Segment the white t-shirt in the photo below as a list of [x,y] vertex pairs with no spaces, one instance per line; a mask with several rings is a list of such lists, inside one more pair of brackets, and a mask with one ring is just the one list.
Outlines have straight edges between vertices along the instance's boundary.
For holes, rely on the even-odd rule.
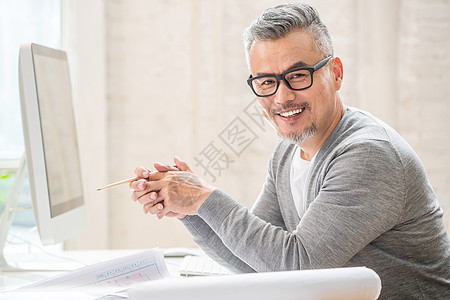
[[306,210],[306,202],[303,200],[306,199],[307,185],[306,179],[307,179],[311,166],[315,156],[309,161],[302,159],[300,153],[301,149],[297,146],[292,160],[290,176],[291,191],[298,214],[301,219]]

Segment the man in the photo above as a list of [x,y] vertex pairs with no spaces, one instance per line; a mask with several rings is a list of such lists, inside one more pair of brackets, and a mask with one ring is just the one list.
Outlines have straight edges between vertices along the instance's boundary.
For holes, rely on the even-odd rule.
[[236,272],[258,272],[360,266],[367,266],[378,273],[382,281],[381,299],[450,299],[450,240],[443,221],[443,212],[428,181],[420,160],[408,144],[391,128],[368,113],[345,106],[338,92],[343,79],[343,67],[340,59],[333,56],[333,48],[328,31],[313,8],[305,4],[281,5],[265,11],[244,33],[246,53],[251,75],[248,82],[263,108],[265,114],[277,129],[282,139],[278,144],[270,160],[267,178],[260,195],[251,211],[192,173],[186,163],[175,157],[176,168],[155,164],[156,173],[144,168],[136,168],[136,175],[147,180],[131,182],[132,198],[144,205],[144,211],[155,214],[160,218],[167,216],[178,217],[192,234],[194,239],[209,255]]

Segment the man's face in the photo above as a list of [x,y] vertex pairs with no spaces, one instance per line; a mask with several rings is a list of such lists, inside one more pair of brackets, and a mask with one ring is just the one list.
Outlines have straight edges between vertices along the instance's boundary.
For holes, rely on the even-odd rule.
[[[281,81],[277,91],[273,96],[258,98],[259,102],[264,108],[268,117],[273,122],[281,136],[298,144],[313,137],[320,141],[322,136],[330,133],[329,129],[337,111],[336,98],[336,92],[340,87],[340,79],[337,85],[335,68],[329,66],[336,65],[332,59],[322,68],[313,73],[313,84],[310,88],[299,91],[291,90]],[[265,74],[280,74],[303,65],[305,67],[312,67],[324,58],[314,49],[310,34],[303,31],[295,31],[281,39],[270,41],[260,41],[255,43],[249,53],[251,72],[253,77]]]

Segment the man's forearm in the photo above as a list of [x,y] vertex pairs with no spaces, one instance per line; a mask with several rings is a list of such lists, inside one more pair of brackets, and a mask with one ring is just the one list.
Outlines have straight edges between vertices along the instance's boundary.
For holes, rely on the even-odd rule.
[[239,273],[248,273],[256,271],[232,253],[223,243],[217,234],[198,216],[188,216],[181,220],[193,237],[194,241],[212,258],[234,272]]

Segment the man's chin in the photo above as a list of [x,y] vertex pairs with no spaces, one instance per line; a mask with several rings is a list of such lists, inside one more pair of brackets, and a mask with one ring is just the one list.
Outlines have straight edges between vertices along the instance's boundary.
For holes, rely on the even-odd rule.
[[315,126],[313,124],[307,131],[300,133],[294,133],[282,134],[278,131],[278,135],[284,140],[292,144],[298,144],[303,142],[314,136],[317,131]]
[[309,137],[297,136],[285,136],[279,135],[283,140],[291,144],[298,144],[303,142],[307,140]]

